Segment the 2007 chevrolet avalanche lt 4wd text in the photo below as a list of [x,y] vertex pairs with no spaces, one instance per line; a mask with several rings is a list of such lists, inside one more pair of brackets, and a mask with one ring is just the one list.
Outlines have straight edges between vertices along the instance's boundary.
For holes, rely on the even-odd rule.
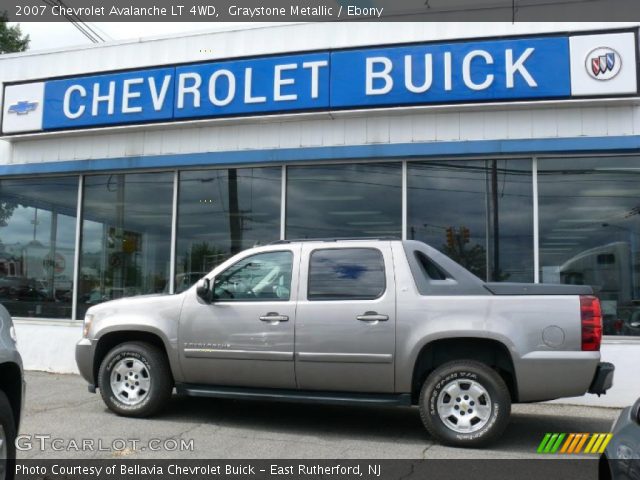
[[91,307],[85,317],[84,334],[76,349],[77,363],[92,392],[98,387],[107,406],[120,415],[147,416],[158,412],[168,400],[175,385],[178,394],[235,398],[274,399],[335,403],[418,405],[426,429],[439,441],[456,446],[481,446],[499,437],[509,420],[511,403],[540,401],[589,393],[603,394],[612,385],[613,365],[600,362],[601,320],[600,303],[589,286],[485,283],[440,252],[420,242],[392,240],[315,240],[280,242],[243,251],[214,269],[190,289],[178,295],[158,295],[116,300]]

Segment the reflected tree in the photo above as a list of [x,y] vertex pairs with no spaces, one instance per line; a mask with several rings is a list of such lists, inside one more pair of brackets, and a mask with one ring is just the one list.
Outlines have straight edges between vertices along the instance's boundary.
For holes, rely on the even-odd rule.
[[200,272],[204,273],[209,271],[229,257],[228,253],[206,242],[201,242],[199,243],[193,243],[190,249],[184,257],[183,270],[185,272]]
[[444,244],[440,249],[443,253],[480,278],[485,279],[486,277],[486,249],[482,246],[477,244],[469,247],[465,247],[464,244],[457,244],[450,245]]
[[7,227],[7,222],[12,216],[17,205],[16,203],[8,201],[0,201],[0,227]]

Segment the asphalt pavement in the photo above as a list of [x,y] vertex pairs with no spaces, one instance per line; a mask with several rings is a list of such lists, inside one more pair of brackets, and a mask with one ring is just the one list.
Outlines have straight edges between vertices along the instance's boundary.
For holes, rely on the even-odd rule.
[[503,437],[489,448],[478,450],[449,448],[436,444],[423,427],[416,408],[331,406],[219,399],[188,398],[175,396],[162,414],[151,419],[135,419],[120,417],[107,410],[98,394],[90,394],[83,379],[75,375],[62,375],[37,372],[26,372],[27,398],[20,433],[18,457],[22,459],[96,459],[129,458],[133,459],[188,458],[217,459],[257,459],[261,458],[318,459],[537,458],[536,448],[546,432],[608,432],[618,413],[618,409],[550,404],[513,405],[511,421]]

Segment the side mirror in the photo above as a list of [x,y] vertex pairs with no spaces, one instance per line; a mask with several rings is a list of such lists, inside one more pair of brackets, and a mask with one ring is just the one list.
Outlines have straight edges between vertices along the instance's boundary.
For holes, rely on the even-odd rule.
[[196,293],[201,299],[207,303],[211,303],[212,299],[211,290],[211,281],[207,278],[201,278],[196,284]]

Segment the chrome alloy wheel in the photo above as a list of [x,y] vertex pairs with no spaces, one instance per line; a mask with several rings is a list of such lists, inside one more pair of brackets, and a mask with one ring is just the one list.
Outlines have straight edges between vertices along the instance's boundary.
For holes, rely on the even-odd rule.
[[118,361],[111,372],[110,381],[111,390],[120,402],[130,406],[134,406],[143,402],[149,394],[151,383],[151,377],[148,369],[142,361],[129,357]]
[[437,402],[437,412],[444,424],[450,429],[458,433],[470,433],[478,431],[486,425],[490,418],[492,410],[491,399],[486,389],[476,381],[464,379],[457,379],[448,383],[439,394]]
[[3,425],[0,425],[0,480],[4,480],[6,477],[7,460],[8,454],[7,438],[4,427]]

